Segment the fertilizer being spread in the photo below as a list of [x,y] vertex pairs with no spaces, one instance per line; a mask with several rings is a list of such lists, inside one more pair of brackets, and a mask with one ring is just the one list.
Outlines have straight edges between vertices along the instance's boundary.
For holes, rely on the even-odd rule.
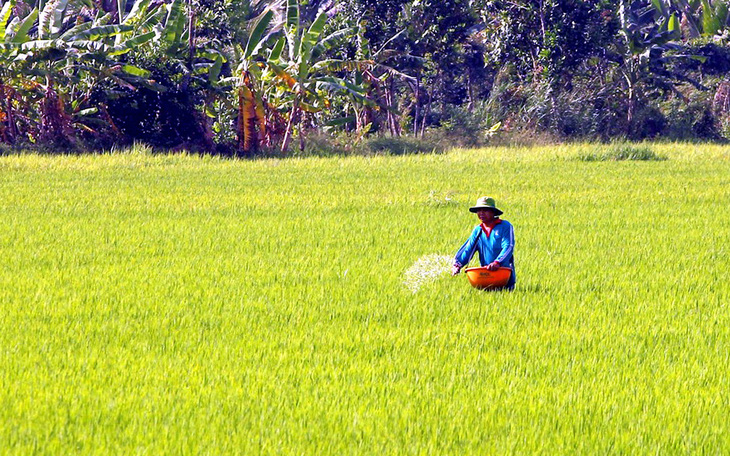
[[414,293],[418,292],[422,287],[435,281],[441,276],[449,273],[453,260],[453,256],[447,255],[431,254],[420,257],[405,273],[405,277],[403,282],[406,287]]

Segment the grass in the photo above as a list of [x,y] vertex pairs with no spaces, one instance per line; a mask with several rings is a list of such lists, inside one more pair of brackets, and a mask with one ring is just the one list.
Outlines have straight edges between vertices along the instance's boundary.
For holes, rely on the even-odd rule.
[[[92,156],[0,156],[0,441],[5,454],[399,454],[728,453],[730,444],[727,348],[730,344],[730,253],[727,208],[730,203],[730,148],[717,146],[647,144],[666,161],[581,162],[576,155],[601,152],[606,146],[582,145],[516,149],[457,150],[446,154],[246,161],[134,152]],[[515,293],[482,293],[469,288],[465,277],[442,276],[413,292],[403,282],[404,274],[423,256],[453,254],[477,220],[465,209],[483,194],[491,194],[516,228],[518,281]]]
[[666,160],[665,156],[659,155],[650,147],[646,145],[640,146],[636,146],[629,144],[615,144],[600,151],[593,151],[585,152],[579,155],[579,159],[585,161],[619,161],[626,160],[649,161],[657,161]]

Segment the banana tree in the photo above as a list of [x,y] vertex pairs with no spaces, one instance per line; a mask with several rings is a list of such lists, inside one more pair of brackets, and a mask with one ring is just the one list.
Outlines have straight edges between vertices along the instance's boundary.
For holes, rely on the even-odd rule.
[[[109,80],[123,87],[129,87],[146,76],[146,71],[123,62],[119,57],[143,45],[155,36],[153,29],[160,17],[153,7],[135,8],[127,17],[129,24],[113,24],[111,15],[100,12],[90,15],[94,4],[89,0],[61,0],[39,1],[34,9],[24,16],[14,16],[15,0],[10,0],[4,4],[0,14],[0,58],[3,70],[0,74],[0,87],[5,100],[6,142],[18,135],[17,120],[24,120],[28,135],[52,140],[69,138],[75,129],[94,132],[83,120],[98,110],[88,105],[91,90],[102,80]],[[33,101],[32,105],[41,107],[21,114],[17,108],[27,104],[28,99]],[[124,33],[124,39],[116,39]]]
[[335,75],[363,67],[367,62],[325,58],[326,52],[346,37],[352,35],[352,29],[341,29],[323,38],[322,34],[326,21],[326,13],[320,13],[307,29],[300,22],[299,5],[296,0],[289,0],[286,6],[286,14],[281,14],[279,4],[273,4],[253,20],[245,47],[240,47],[234,58],[238,63],[234,76],[228,80],[234,86],[237,99],[239,149],[248,155],[260,147],[273,145],[275,141],[281,140],[281,151],[287,152],[296,127],[299,132],[300,148],[304,148],[303,120],[306,116],[312,118],[330,107],[330,93],[351,93],[361,98],[365,95],[362,88]]
[[373,49],[369,41],[366,37],[364,22],[361,22],[357,28],[356,51],[356,58],[361,62],[366,62],[370,64],[354,71],[352,76],[356,86],[363,87],[365,94],[364,98],[347,94],[355,115],[356,131],[370,128],[375,112],[385,113],[386,123],[391,135],[400,136],[400,127],[396,102],[396,81],[404,82],[412,86],[416,85],[416,78],[397,70],[388,63],[395,58],[418,59],[402,51],[391,48],[391,44],[408,33],[406,29],[397,33],[383,44],[379,49]]
[[712,36],[728,28],[730,24],[730,15],[728,12],[728,4],[726,0],[652,0],[652,4],[666,16],[673,11],[677,11],[681,16],[681,21],[685,26],[690,38],[696,38],[702,36]]
[[0,9],[0,140],[7,143],[13,142],[18,133],[16,114],[16,101],[17,95],[14,88],[18,85],[18,78],[14,66],[14,61],[18,44],[16,43],[27,39],[28,33],[36,18],[37,13],[22,19],[15,16],[14,10],[16,6],[15,0],[7,0]]
[[282,24],[275,22],[275,10],[269,7],[257,17],[251,21],[252,26],[245,48],[238,47],[236,55],[239,62],[234,76],[236,97],[238,101],[237,110],[237,130],[240,150],[247,154],[253,153],[263,145],[268,145],[275,130],[272,126],[271,117],[267,115],[269,105],[266,94],[265,79],[262,72],[265,66],[261,61],[267,62],[272,59],[272,52],[280,52],[280,49],[271,49],[266,56],[266,45]]
[[[265,5],[259,2],[250,2],[246,15],[251,15],[246,24],[237,34],[244,39],[243,43],[235,42],[225,57],[221,54],[212,67],[217,70],[215,86],[226,91],[229,95],[217,98],[219,109],[210,109],[210,117],[227,117],[220,112],[229,111],[235,112],[235,128],[238,141],[238,150],[249,156],[264,146],[269,146],[277,130],[274,121],[278,119],[280,124],[280,116],[274,116],[276,110],[269,106],[266,91],[270,84],[263,76],[264,69],[273,52],[271,46],[281,29],[281,23],[277,9],[281,6],[276,3]],[[230,76],[220,77],[220,66],[225,59],[234,70]]]
[[683,74],[668,70],[667,63],[681,59],[694,59],[703,61],[703,57],[685,54],[681,52],[684,48],[677,40],[681,37],[680,24],[677,13],[664,9],[662,3],[657,0],[652,2],[623,0],[620,5],[621,33],[623,37],[622,49],[623,61],[620,67],[620,73],[625,82],[627,94],[627,120],[630,131],[633,127],[637,104],[642,97],[642,86],[651,80],[654,85],[667,89],[676,91],[674,84],[678,82],[688,82],[699,88],[703,88],[700,84]]
[[304,135],[302,123],[304,115],[315,115],[330,107],[331,93],[346,93],[364,100],[365,91],[362,86],[336,76],[338,72],[365,68],[373,63],[369,61],[327,59],[325,53],[346,37],[353,35],[354,29],[350,28],[341,29],[323,38],[322,34],[327,20],[327,13],[323,10],[306,30],[301,23],[298,0],[288,0],[284,35],[276,45],[274,49],[282,49],[286,47],[285,51],[269,59],[268,66],[278,79],[288,99],[281,107],[288,110],[288,118],[281,149],[285,154],[288,150],[296,127],[299,131],[300,149],[304,149]]

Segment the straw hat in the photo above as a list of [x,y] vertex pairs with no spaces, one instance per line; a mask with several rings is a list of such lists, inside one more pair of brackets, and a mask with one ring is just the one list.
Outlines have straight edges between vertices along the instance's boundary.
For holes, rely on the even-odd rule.
[[469,211],[475,213],[481,209],[490,209],[494,211],[497,216],[503,214],[503,211],[497,208],[494,198],[485,196],[478,199],[474,207],[469,208]]

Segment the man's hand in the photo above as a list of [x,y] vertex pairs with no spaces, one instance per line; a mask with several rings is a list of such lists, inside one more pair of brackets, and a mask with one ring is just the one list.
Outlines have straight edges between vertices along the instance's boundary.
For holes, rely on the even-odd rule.
[[458,275],[462,267],[463,266],[458,263],[454,263],[452,266],[451,271],[452,276],[454,276]]
[[486,266],[487,270],[492,271],[494,271],[500,268],[500,263],[496,261],[493,261],[493,262]]

